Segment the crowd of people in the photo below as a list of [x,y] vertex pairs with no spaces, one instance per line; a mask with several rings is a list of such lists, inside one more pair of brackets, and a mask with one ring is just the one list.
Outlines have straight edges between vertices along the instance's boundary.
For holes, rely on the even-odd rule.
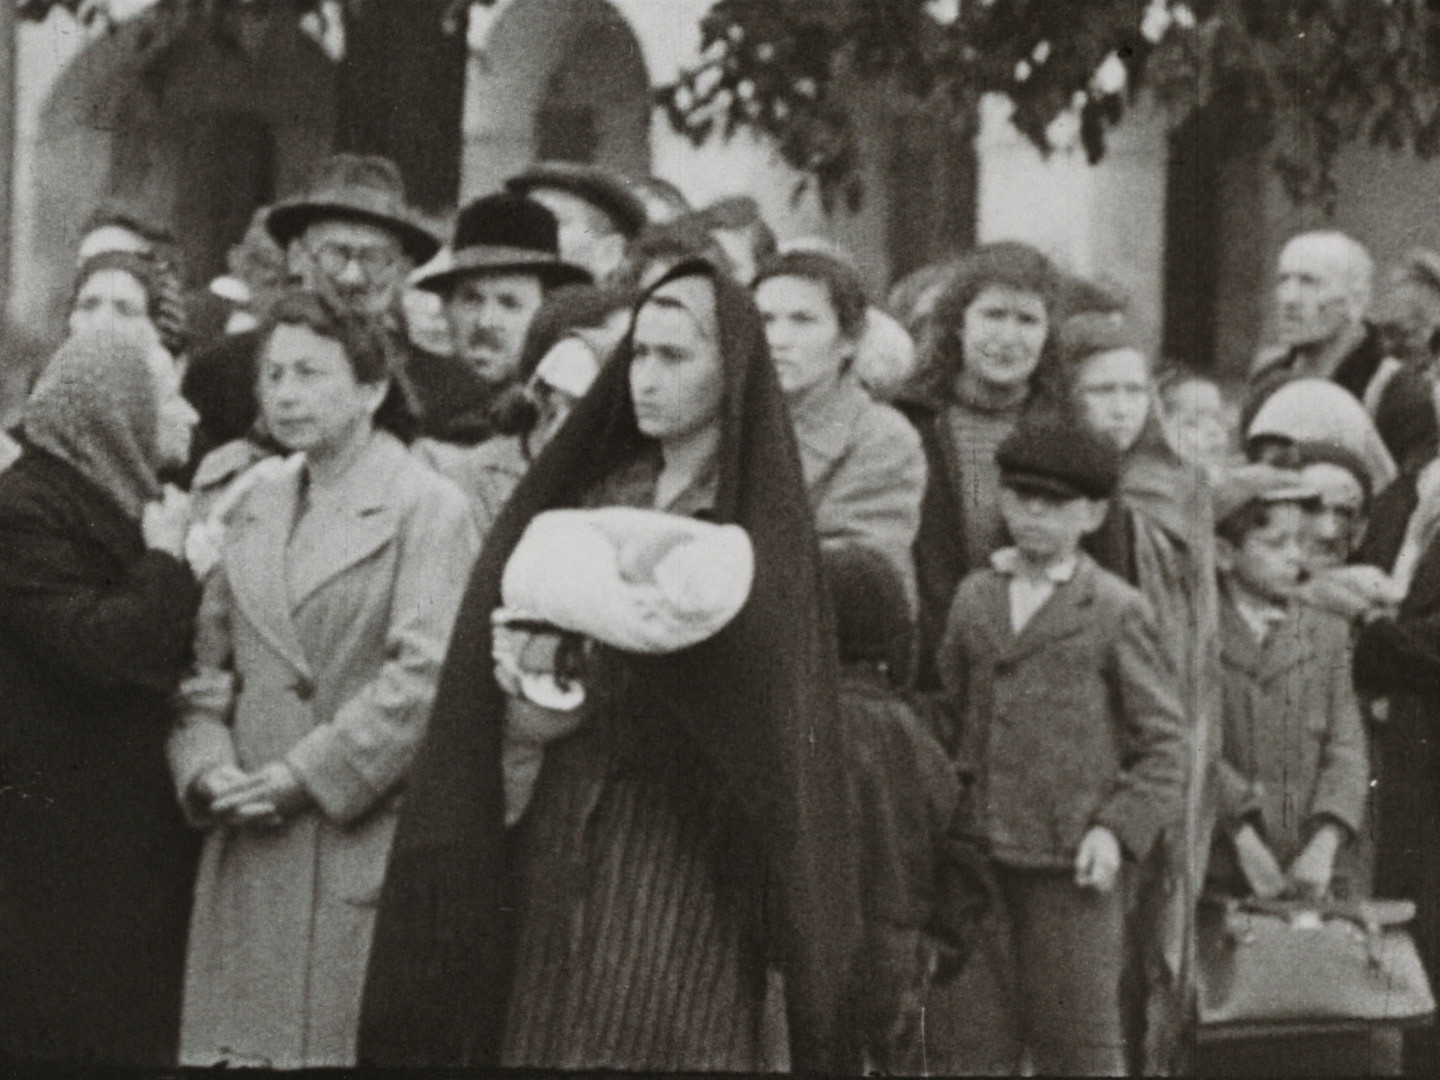
[[1278,259],[1273,346],[1238,380],[1146,353],[1115,290],[1073,276],[1022,242],[988,243],[910,276],[876,299],[847,252],[819,238],[779,242],[748,198],[694,210],[671,185],[568,163],[539,163],[458,212],[448,244],[419,223],[388,160],[336,154],[301,195],[260,212],[209,297],[221,314],[204,333],[169,234],[122,207],[101,211],[80,246],[66,340],[38,372],[0,457],[0,1061],[140,1066],[427,1067],[1111,1075],[1299,1068],[1428,1073],[1438,1060],[1429,1029],[1364,1031],[1325,1046],[1197,1052],[1197,912],[1214,898],[1415,901],[1414,937],[1428,969],[1440,961],[1440,774],[1430,725],[1440,713],[1440,255],[1419,250],[1380,284],[1364,247],[1337,231],[1295,236]]

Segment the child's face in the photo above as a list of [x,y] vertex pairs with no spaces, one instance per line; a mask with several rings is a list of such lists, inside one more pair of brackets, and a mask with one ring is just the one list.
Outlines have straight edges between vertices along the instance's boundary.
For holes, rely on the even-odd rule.
[[1234,553],[1231,572],[1243,587],[1269,601],[1280,603],[1290,598],[1298,585],[1304,570],[1309,538],[1307,516],[1301,505],[1291,503],[1276,503],[1269,508],[1266,522],[1263,526],[1251,529]]
[[1104,520],[1107,503],[1083,498],[1067,498],[1003,486],[1000,490],[1000,510],[1014,544],[1027,560],[1039,564],[1059,562],[1075,554],[1083,537],[1097,529]]
[[1229,424],[1223,399],[1219,388],[1215,383],[1200,379],[1190,379],[1171,387],[1164,397],[1163,418],[1174,449],[1189,461],[1223,461],[1229,449]]
[[1139,439],[1149,414],[1151,399],[1151,377],[1148,359],[1136,349],[1122,348],[1098,353],[1085,360],[1077,378],[1076,391],[1086,422],[1096,432],[1111,440],[1122,453],[1127,453]]
[[1363,533],[1365,494],[1360,480],[1348,470],[1334,463],[1318,462],[1305,467],[1301,472],[1304,484],[1319,493],[1319,503],[1308,515],[1311,548],[1309,558],[1312,569],[1326,569],[1345,564]]

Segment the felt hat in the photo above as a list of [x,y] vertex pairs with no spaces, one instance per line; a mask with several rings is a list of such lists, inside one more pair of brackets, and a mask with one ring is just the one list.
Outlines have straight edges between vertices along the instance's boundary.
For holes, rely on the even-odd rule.
[[1297,471],[1266,464],[1247,464],[1230,469],[1214,488],[1214,520],[1218,525],[1251,503],[1312,502],[1318,499],[1318,493],[1311,487],[1306,485]]
[[558,228],[554,215],[536,200],[510,193],[495,193],[472,202],[459,213],[450,247],[434,264],[412,280],[415,287],[444,295],[464,276],[480,273],[534,273],[549,288],[565,285],[591,283],[591,274],[583,268],[564,261],[559,257]]
[[506,181],[505,190],[518,195],[527,195],[535,189],[545,187],[560,189],[580,197],[604,212],[627,239],[635,237],[648,222],[648,213],[644,201],[623,176],[601,166],[562,161],[536,162],[520,174]]
[[1024,415],[1009,436],[1001,442],[996,455],[1003,485],[1016,490],[1043,493],[1066,499],[1083,498],[1104,501],[1112,496],[1118,483],[1121,467],[1121,454],[1114,445],[1056,410],[1040,409]]
[[415,221],[406,203],[403,181],[397,166],[390,160],[381,156],[338,153],[323,160],[305,193],[275,205],[266,215],[266,229],[282,250],[314,222],[329,219],[352,220],[386,229],[398,238],[406,254],[418,265],[429,261],[440,248],[440,241]]

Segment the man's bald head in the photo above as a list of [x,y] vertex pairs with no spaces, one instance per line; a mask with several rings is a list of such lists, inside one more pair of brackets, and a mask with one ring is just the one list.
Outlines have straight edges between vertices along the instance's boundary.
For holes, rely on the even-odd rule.
[[1298,234],[1285,245],[1279,259],[1276,295],[1278,332],[1284,344],[1292,346],[1323,346],[1360,323],[1370,307],[1374,263],[1365,248],[1351,237],[1339,231],[1327,230]]

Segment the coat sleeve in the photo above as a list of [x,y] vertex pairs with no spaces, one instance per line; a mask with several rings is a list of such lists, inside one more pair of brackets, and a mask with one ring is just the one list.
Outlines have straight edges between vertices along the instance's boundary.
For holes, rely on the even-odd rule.
[[[931,696],[929,711],[933,728],[942,728],[936,733],[942,744],[952,756],[957,755],[962,744],[962,724],[967,710],[970,678],[969,661],[964,644],[964,626],[973,613],[972,597],[975,591],[975,582],[971,580],[961,584],[951,605],[944,633],[936,654],[936,663],[942,689],[940,694]],[[959,762],[962,776],[974,764]]]
[[1353,836],[1360,832],[1369,791],[1369,759],[1364,726],[1352,684],[1347,643],[1342,639],[1331,653],[1335,661],[1329,665],[1328,709],[1329,715],[1316,785],[1309,811],[1312,820],[1323,817],[1333,818],[1345,826]]
[[463,589],[479,546],[475,525],[463,496],[448,482],[433,482],[422,495],[401,526],[385,659],[374,678],[337,709],[332,722],[318,725],[284,757],[328,819],[343,825],[357,819],[388,793],[407,773],[429,717],[441,666]]
[[1430,697],[1440,696],[1440,607],[1425,612],[1393,618],[1379,618],[1364,626],[1357,640],[1352,661],[1355,684],[1362,689],[1380,696],[1401,692]]
[[1120,706],[1128,733],[1127,761],[1115,788],[1097,812],[1091,824],[1110,829],[1135,861],[1144,861],[1161,831],[1182,813],[1190,742],[1178,691],[1177,676],[1160,643],[1148,605],[1138,598],[1119,613],[1120,625],[1115,636],[1112,673],[1118,689]]
[[172,692],[190,656],[192,622],[200,599],[200,589],[186,563],[160,551],[147,551],[130,562],[116,578],[97,573],[93,558],[78,540],[65,534],[63,523],[21,511],[0,522],[0,630],[25,642],[30,653],[43,657],[57,677],[94,689],[138,686],[164,695]]
[[913,612],[918,601],[913,548],[920,521],[920,512],[927,479],[927,464],[919,436],[904,418],[887,409],[885,418],[892,423],[877,424],[876,435],[854,447],[825,487],[821,506],[817,508],[817,532],[822,545],[859,543],[883,554],[900,574]]
[[212,767],[238,764],[230,723],[234,694],[233,653],[230,628],[231,596],[228,576],[222,567],[208,577],[196,622],[195,665],[181,683],[178,698],[181,706],[179,717],[167,743],[167,756],[180,805],[193,825],[204,825],[206,821],[190,800],[191,787],[200,776]]

